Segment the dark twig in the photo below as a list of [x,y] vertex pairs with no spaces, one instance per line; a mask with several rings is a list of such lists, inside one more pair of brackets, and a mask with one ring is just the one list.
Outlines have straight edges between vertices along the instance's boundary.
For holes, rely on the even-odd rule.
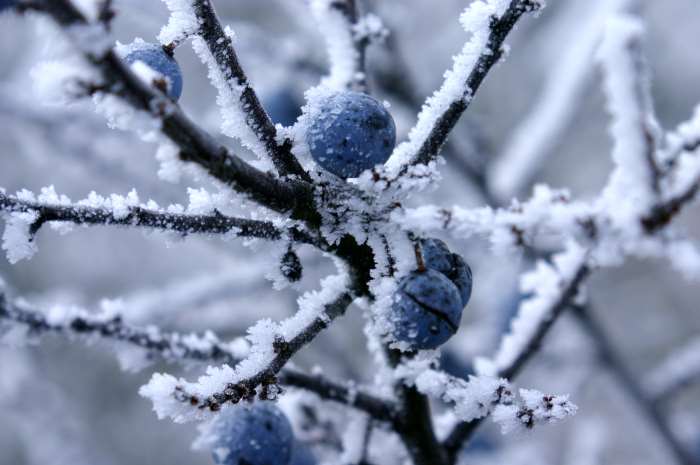
[[299,181],[282,181],[253,167],[229,151],[208,134],[197,126],[169,99],[143,82],[110,50],[98,53],[90,49],[90,45],[81,43],[80,35],[74,33],[82,28],[93,27],[69,0],[37,0],[39,6],[61,26],[74,41],[85,57],[100,73],[103,80],[99,87],[122,98],[135,108],[145,111],[162,121],[162,132],[180,148],[180,159],[195,162],[207,170],[211,175],[239,192],[249,195],[251,199],[275,211],[292,213],[295,218],[310,221],[319,221],[314,208],[312,187],[307,183]]
[[648,399],[633,375],[628,370],[624,361],[607,336],[603,327],[594,317],[590,309],[582,306],[574,306],[573,309],[578,321],[593,341],[602,363],[609,369],[620,385],[634,402],[650,424],[664,441],[678,464],[687,465],[697,465],[700,461],[687,451],[674,435],[669,425],[651,399]]
[[[196,344],[192,343],[192,335],[185,336],[175,332],[154,331],[152,327],[146,328],[133,327],[124,322],[118,315],[110,318],[85,312],[76,313],[59,322],[51,321],[40,311],[23,302],[10,302],[0,289],[0,321],[4,320],[26,326],[33,334],[44,334],[48,333],[92,337],[129,344],[145,350],[149,358],[159,357],[168,362],[226,363],[232,366],[240,361],[232,352],[230,348],[215,337],[200,338]],[[279,382],[284,385],[306,390],[317,395],[323,400],[337,402],[365,412],[378,421],[391,423],[394,421],[396,408],[391,401],[377,397],[351,386],[335,382],[321,375],[311,375],[297,369],[286,367],[279,373]]]
[[240,101],[243,110],[246,114],[246,123],[264,145],[280,176],[295,175],[310,183],[311,179],[291,151],[292,144],[288,141],[281,145],[277,143],[277,132],[274,124],[261,104],[257,95],[239,61],[231,39],[225,32],[214,9],[211,0],[196,0],[194,4],[194,11],[200,23],[199,34],[205,42],[217,65],[231,90],[235,93],[242,89]]
[[32,236],[45,224],[52,221],[67,222],[79,225],[117,225],[148,228],[177,232],[184,235],[195,234],[219,234],[234,233],[238,236],[274,240],[278,240],[288,237],[293,241],[322,246],[321,238],[315,238],[306,231],[295,227],[284,230],[276,227],[271,222],[226,216],[216,211],[212,214],[182,214],[151,210],[136,206],[130,207],[122,214],[117,214],[114,210],[80,205],[55,205],[21,200],[15,197],[8,196],[0,192],[0,211],[9,212],[33,212],[38,216],[29,229]]
[[[423,104],[423,98],[418,95],[415,83],[411,76],[411,72],[401,54],[394,34],[390,34],[386,40],[386,46],[392,58],[391,65],[379,69],[374,73],[377,83],[383,91],[393,96],[414,111],[418,111]],[[499,203],[489,188],[484,168],[475,166],[474,162],[468,160],[466,155],[462,154],[458,145],[451,139],[446,139],[442,148],[443,156],[451,163],[451,167],[455,167],[463,177],[470,181],[478,193],[487,204],[494,206]],[[479,144],[478,137],[473,137],[475,145],[485,145],[482,140]]]
[[408,165],[426,164],[435,158],[463,113],[468,107],[474,95],[495,63],[499,61],[503,53],[502,46],[507,36],[521,16],[525,13],[536,10],[540,6],[539,2],[531,0],[513,0],[500,18],[492,18],[488,40],[485,48],[478,59],[464,84],[465,94],[460,98],[452,102],[446,111],[438,118],[429,134],[411,161]]
[[685,191],[678,194],[670,199],[656,205],[648,215],[641,219],[642,225],[647,232],[652,233],[664,227],[679,213],[683,206],[694,200],[700,188],[700,177],[691,183]]
[[203,399],[199,398],[180,387],[175,394],[176,399],[186,402],[198,409],[206,409],[216,413],[224,403],[237,403],[242,400],[254,398],[258,394],[260,398],[265,399],[274,398],[277,391],[278,375],[292,356],[309,343],[336,318],[342,315],[353,300],[352,293],[344,292],[331,303],[326,305],[322,316],[317,317],[307,326],[288,342],[280,338],[274,343],[275,355],[271,361],[254,375],[238,381],[230,383],[221,391]]

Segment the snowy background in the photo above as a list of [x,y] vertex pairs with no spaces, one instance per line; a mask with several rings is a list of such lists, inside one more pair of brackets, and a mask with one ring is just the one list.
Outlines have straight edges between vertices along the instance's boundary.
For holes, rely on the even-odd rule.
[[[16,294],[38,304],[64,304],[95,308],[104,299],[122,299],[126,319],[184,331],[214,330],[222,337],[239,336],[259,318],[280,319],[295,312],[296,289],[274,291],[265,276],[271,260],[264,250],[253,251],[238,242],[194,237],[181,241],[164,240],[163,235],[113,228],[89,228],[63,236],[47,229],[39,233],[40,250],[31,260],[12,265],[0,259],[0,274]],[[452,137],[465,156],[477,163],[491,163],[538,142],[535,137],[515,138],[535,113],[534,127],[561,127],[533,149],[542,160],[520,187],[504,186],[504,197],[528,197],[536,181],[570,189],[574,197],[585,199],[600,191],[611,169],[608,123],[598,70],[593,63],[593,51],[603,19],[623,1],[553,0],[538,18],[525,18],[509,38],[510,56],[493,70]],[[157,420],[149,402],[136,394],[158,365],[137,373],[123,372],[109,347],[98,344],[90,348],[47,336],[40,345],[18,348],[0,345],[0,465],[43,464],[211,464],[208,452],[190,450],[196,427]],[[91,192],[126,194],[135,187],[143,199],[152,198],[163,204],[188,201],[186,187],[212,186],[187,179],[179,186],[159,181],[153,147],[132,134],[108,129],[91,105],[45,106],[38,87],[51,78],[51,67],[37,68],[61,47],[53,26],[41,18],[0,15],[0,183],[8,192],[54,185],[58,192],[79,200]],[[569,393],[579,409],[577,416],[562,424],[507,437],[489,422],[481,432],[484,445],[471,451],[475,463],[595,465],[672,463],[664,448],[611,377],[597,363],[592,344],[568,316],[563,317],[546,341],[545,347],[517,382],[546,392]],[[593,274],[587,290],[594,311],[635,376],[643,381],[671,351],[700,337],[699,286],[672,271],[666,261],[634,261]],[[236,30],[238,53],[262,99],[288,87],[300,97],[325,71],[325,51],[301,0],[215,2],[223,21]],[[645,49],[653,75],[652,92],[660,124],[670,128],[687,119],[700,98],[700,66],[696,44],[700,43],[700,4],[695,0],[640,1],[635,8],[647,23]],[[369,3],[391,31],[390,51],[377,46],[370,48],[369,72],[387,72],[389,53],[402,58],[420,101],[437,87],[466,36],[457,19],[467,2],[455,0],[394,2],[377,0]],[[518,297],[517,276],[529,261],[517,255],[495,257],[486,241],[448,241],[471,265],[475,278],[474,293],[458,334],[446,346],[452,356],[466,364],[476,355],[491,355]],[[302,366],[320,365],[332,376],[369,380],[374,373],[364,337],[362,312],[352,310],[295,359]],[[206,71],[189,46],[175,52],[186,78],[181,105],[196,121],[216,134],[220,117]],[[167,19],[167,9],[158,1],[116,0],[115,38],[126,43],[139,36],[152,42]],[[700,456],[700,386],[689,386],[661,403],[661,409],[685,443]],[[414,197],[412,204],[480,206],[483,202],[449,161],[440,190]],[[306,273],[299,289],[313,289],[334,267],[310,248],[301,250]],[[390,103],[401,140],[415,121],[416,110],[390,94],[380,95]],[[686,210],[680,220],[693,237],[700,237],[700,210],[697,205]],[[182,372],[195,379],[201,366]]]

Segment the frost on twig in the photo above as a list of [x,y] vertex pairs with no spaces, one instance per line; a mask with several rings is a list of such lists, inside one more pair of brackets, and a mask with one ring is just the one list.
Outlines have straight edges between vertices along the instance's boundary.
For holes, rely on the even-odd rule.
[[[73,204],[67,196],[57,194],[52,186],[43,189],[38,197],[28,191],[22,191],[16,196],[9,196],[0,191],[0,211],[8,217],[2,244],[11,262],[30,257],[36,250],[34,235],[43,225],[48,223],[64,231],[71,225],[116,225],[169,231],[182,235],[198,234],[225,235],[273,240],[289,239],[295,241],[310,243],[317,242],[306,232],[298,227],[280,228],[271,222],[226,216],[211,206],[207,214],[188,213],[182,206],[172,206],[164,210],[152,201],[142,205],[136,192],[132,190],[126,197],[113,194],[107,199],[93,192],[85,199]],[[199,212],[207,206],[193,205]]]
[[553,266],[544,262],[538,263],[535,269],[521,277],[521,291],[532,295],[521,303],[516,317],[512,320],[510,330],[502,339],[496,355],[489,359],[478,359],[476,367],[479,373],[494,376],[513,377],[520,369],[525,361],[539,346],[542,339],[557,316],[561,312],[577,298],[579,287],[588,273],[585,250],[572,245],[569,250],[554,257]]
[[654,116],[650,97],[648,72],[642,55],[641,44],[644,28],[639,20],[630,16],[618,15],[608,21],[603,41],[598,51],[598,58],[605,76],[604,85],[610,114],[612,118],[611,129],[613,140],[612,158],[618,168],[612,174],[601,200],[609,204],[607,208],[611,218],[616,224],[628,224],[641,217],[640,213],[649,210],[659,192],[661,174],[657,158],[657,149],[660,130]]
[[428,165],[434,162],[450,132],[469,105],[475,93],[492,67],[502,57],[504,40],[515,24],[524,13],[537,10],[543,5],[537,0],[486,0],[472,3],[463,13],[460,20],[464,28],[472,36],[460,53],[454,59],[453,68],[446,72],[443,85],[427,100],[418,116],[418,121],[409,133],[408,141],[398,145],[387,164],[386,173],[377,176],[384,186],[398,176],[423,178],[432,176],[425,172],[425,167],[417,167],[413,173],[411,165]]
[[209,412],[217,412],[223,404],[233,403],[258,397],[263,400],[275,399],[279,393],[278,374],[293,355],[311,341],[335,319],[343,314],[354,298],[347,290],[347,276],[326,277],[322,291],[307,294],[300,301],[300,310],[292,317],[278,324],[268,320],[262,320],[250,329],[248,338],[252,344],[249,356],[235,366],[209,367],[207,374],[194,383],[168,375],[155,374],[149,383],[141,388],[140,393],[152,401],[156,412],[160,418],[169,417],[178,423],[199,419]]
[[131,72],[109,47],[101,48],[98,54],[90,48],[90,43],[104,43],[109,41],[102,28],[90,29],[97,37],[73,32],[93,26],[69,0],[37,0],[37,7],[46,12],[67,32],[74,45],[80,50],[92,68],[99,73],[102,80],[96,94],[107,99],[108,105],[128,105],[137,111],[144,112],[159,122],[162,134],[179,148],[178,155],[182,161],[193,162],[201,166],[216,179],[264,206],[278,212],[295,212],[297,216],[307,218],[316,214],[307,208],[311,200],[311,189],[304,184],[284,182],[250,165],[224,147],[210,135],[193,123],[178,107]]
[[[114,348],[124,368],[130,370],[139,370],[158,359],[181,364],[201,363],[206,364],[217,363],[236,364],[250,354],[251,346],[240,338],[229,342],[223,342],[214,333],[207,331],[203,335],[166,332],[153,325],[141,327],[129,325],[116,311],[113,305],[105,304],[99,312],[92,312],[76,307],[53,307],[47,313],[20,299],[10,300],[4,292],[4,284],[0,279],[0,328],[8,324],[22,328],[27,336],[40,336],[46,334],[59,334],[64,336],[80,338],[89,342],[98,340],[117,344]],[[280,370],[278,379],[281,385],[295,387],[315,394],[322,399],[340,403],[366,412],[379,421],[391,422],[394,416],[394,408],[391,402],[366,392],[351,384],[335,382],[318,373],[307,374],[290,366]],[[13,341],[19,336],[13,333]]]
[[399,366],[395,374],[411,385],[415,385],[420,392],[453,405],[453,414],[461,421],[468,422],[491,415],[493,421],[501,426],[503,433],[510,432],[520,427],[529,429],[540,423],[551,423],[576,414],[577,407],[568,400],[568,396],[553,396],[545,395],[537,391],[521,389],[516,394],[507,379],[484,376],[471,376],[466,380],[451,376],[441,371],[423,367],[424,361],[413,361]]
[[223,343],[213,333],[208,332],[201,336],[193,334],[185,335],[165,332],[152,325],[141,328],[128,325],[122,320],[121,316],[108,308],[96,313],[70,307],[53,307],[46,314],[35,308],[25,301],[21,300],[10,301],[0,287],[0,320],[24,326],[32,336],[48,333],[63,334],[83,337],[88,339],[118,342],[141,349],[144,355],[138,365],[129,366],[125,368],[142,368],[144,360],[152,359],[156,356],[170,362],[178,361],[182,362],[193,361],[207,362],[224,361],[228,363],[234,362],[247,354],[247,344]]
[[271,160],[280,176],[293,175],[301,176],[304,180],[310,180],[299,163],[291,152],[291,144],[279,142],[276,128],[260,101],[240,63],[233,44],[234,35],[230,28],[222,26],[210,0],[194,0],[188,3],[170,1],[166,2],[171,11],[171,21],[161,32],[159,39],[166,45],[171,37],[184,36],[192,36],[194,50],[209,70],[209,78],[218,91],[217,99],[223,118],[222,132],[231,137],[239,138],[243,144],[263,159]]
[[372,36],[383,35],[383,30],[380,19],[375,16],[361,19],[358,9],[357,0],[312,0],[310,4],[311,11],[326,42],[330,67],[330,74],[321,82],[324,87],[337,91],[348,89],[363,92],[367,91],[367,80],[365,68],[365,60],[366,48]]

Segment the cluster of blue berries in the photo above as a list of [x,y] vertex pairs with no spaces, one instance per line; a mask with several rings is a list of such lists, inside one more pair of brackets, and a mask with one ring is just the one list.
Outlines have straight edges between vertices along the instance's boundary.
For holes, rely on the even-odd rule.
[[270,402],[257,402],[251,405],[238,405],[221,412],[220,417],[216,420],[214,433],[217,438],[213,448],[213,457],[215,462],[220,465],[316,465],[317,461],[307,446],[295,439],[290,422],[281,410],[274,404]]
[[385,163],[391,154],[396,144],[396,129],[393,119],[382,103],[367,94],[355,92],[344,92],[335,94],[328,98],[315,110],[306,137],[313,159],[325,170],[341,178],[350,178],[359,176],[363,171]]
[[458,330],[463,309],[470,300],[472,288],[472,275],[471,270],[462,257],[451,252],[442,240],[431,238],[420,240],[420,252],[422,256],[422,266],[402,279],[399,284],[392,308],[391,319],[393,326],[392,336],[397,340],[408,343],[411,349],[417,350],[434,349],[445,343]]
[[181,69],[171,53],[167,51],[164,47],[158,44],[150,43],[142,43],[134,45],[130,52],[124,56],[124,61],[130,65],[138,61],[142,62],[152,69],[165,77],[165,88],[163,89],[170,98],[177,101],[181,96],[183,85],[183,79]]

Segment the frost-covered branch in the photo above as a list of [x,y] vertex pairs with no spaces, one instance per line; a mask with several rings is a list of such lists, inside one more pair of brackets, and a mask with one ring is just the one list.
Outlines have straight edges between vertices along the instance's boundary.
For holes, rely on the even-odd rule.
[[[274,124],[265,110],[240,63],[232,42],[231,33],[223,28],[215,11],[211,0],[194,0],[192,6],[193,12],[191,20],[196,24],[197,34],[203,41],[218,69],[217,77],[220,85],[226,87],[229,95],[227,101],[222,103],[239,106],[241,111],[245,114],[245,123],[263,145],[265,151],[274,164],[280,176],[295,175],[306,181],[311,180],[291,151],[291,143],[287,141],[281,144],[277,141],[278,135]],[[187,12],[176,10],[182,16],[187,16]],[[201,49],[200,45],[196,45],[196,49]],[[182,2],[168,2],[178,4]]]
[[[518,315],[512,322],[512,329],[503,339],[496,355],[490,360],[481,359],[477,361],[477,371],[495,378],[512,379],[517,376],[524,366],[538,351],[545,337],[558,318],[572,303],[579,292],[580,286],[590,272],[580,253],[574,252],[575,256],[565,261],[561,259],[556,271],[543,263],[531,274],[534,296],[522,303]],[[451,457],[455,457],[460,450],[482,421],[483,417],[473,416],[456,425],[445,440],[444,445]],[[534,289],[540,284],[550,283],[547,288]]]
[[[138,369],[147,361],[159,358],[171,363],[224,363],[235,366],[249,353],[247,344],[225,343],[210,331],[202,335],[167,332],[152,325],[140,327],[130,325],[124,321],[120,315],[110,311],[92,313],[81,309],[55,307],[46,313],[19,299],[10,302],[0,287],[0,327],[4,324],[17,324],[27,329],[30,335],[55,334],[85,338],[89,341],[98,340],[117,342],[143,350],[146,358],[135,365],[130,354],[130,369]],[[392,422],[395,416],[395,407],[392,402],[373,395],[347,383],[339,383],[319,374],[309,374],[292,367],[284,367],[279,373],[278,380],[281,385],[302,389],[318,395],[321,399],[340,403],[366,412],[374,418],[383,422]]]
[[[650,93],[650,76],[643,55],[641,42],[645,28],[638,18],[625,15],[618,15],[611,18],[606,25],[604,39],[598,51],[597,58],[604,75],[604,89],[607,99],[607,106],[612,119],[611,130],[614,144],[612,154],[613,160],[619,165],[624,165],[629,172],[618,171],[612,175],[620,178],[611,180],[608,194],[614,195],[617,199],[621,199],[621,190],[634,189],[631,196],[628,191],[629,202],[635,202],[639,208],[645,208],[659,194],[661,172],[657,158],[658,141],[660,129],[654,115]],[[643,163],[639,163],[639,157],[643,153]]]
[[[648,253],[635,251],[634,243],[649,243],[648,238],[664,228],[679,212],[682,207],[694,199],[698,189],[698,156],[689,153],[681,160],[684,167],[662,173],[655,169],[657,157],[655,126],[647,97],[640,97],[638,61],[630,60],[629,45],[639,39],[640,24],[623,16],[611,22],[600,55],[608,70],[607,92],[613,119],[613,135],[615,142],[613,157],[616,168],[600,197],[589,204],[570,202],[566,196],[558,196],[540,188],[529,204],[515,204],[508,210],[434,211],[434,227],[448,229],[458,224],[471,231],[491,227],[491,231],[480,230],[491,236],[493,243],[522,244],[531,240],[537,232],[555,232],[565,241],[575,240],[589,249],[586,253],[576,252],[577,246],[570,250],[581,259],[571,268],[572,260],[565,261],[568,265],[553,274],[546,268],[523,277],[524,291],[535,291],[535,297],[524,301],[513,324],[511,333],[505,337],[495,358],[489,363],[482,363],[478,370],[493,374],[515,375],[534,351],[556,317],[574,302],[578,286],[588,273],[590,266],[615,265],[627,254]],[[445,442],[446,447],[455,454],[477,426],[476,422],[458,424]],[[558,289],[543,290],[535,283],[558,282],[560,277],[568,275],[576,287],[559,284]],[[555,305],[549,307],[536,304],[541,299],[553,301]],[[654,236],[662,247],[667,247],[662,238]],[[523,213],[520,221],[514,219]],[[545,212],[547,203],[552,207]],[[575,272],[561,273],[565,269]]]
[[312,0],[310,6],[319,28],[326,42],[330,65],[330,74],[324,81],[325,85],[335,90],[351,89],[360,92],[367,92],[367,77],[365,69],[366,48],[370,44],[372,39],[377,37],[381,38],[386,34],[380,20],[375,15],[360,16],[358,0]]
[[37,5],[57,22],[91,65],[99,72],[100,82],[95,85],[97,90],[115,94],[137,109],[145,112],[159,121],[162,132],[178,146],[180,159],[197,163],[207,170],[212,176],[264,206],[279,212],[291,212],[300,219],[315,218],[311,188],[306,183],[289,181],[284,182],[253,167],[232,153],[191,121],[178,106],[161,93],[152,89],[128,68],[111,49],[111,44],[101,25],[89,22],[70,0],[37,0]]
[[130,326],[123,321],[120,315],[110,312],[91,313],[78,309],[54,307],[46,314],[21,300],[10,301],[0,289],[0,321],[23,325],[32,334],[38,335],[48,333],[65,334],[125,343],[144,350],[148,358],[156,356],[170,362],[183,361],[215,362],[238,360],[245,351],[237,350],[234,345],[221,342],[212,332],[201,336],[193,334],[187,335],[165,332],[152,325],[142,328]]
[[21,197],[5,195],[0,189],[0,211],[8,213],[29,213],[36,217],[29,226],[29,232],[32,236],[45,224],[51,222],[60,222],[81,225],[117,225],[148,228],[176,232],[186,235],[195,234],[224,234],[231,233],[237,236],[273,240],[288,238],[294,241],[312,244],[316,242],[308,233],[298,228],[280,229],[270,222],[227,216],[216,211],[212,214],[200,214],[178,213],[159,209],[140,204],[137,196],[133,193],[126,197],[114,196],[107,199],[93,193],[87,200],[72,204],[66,197],[51,196],[54,201],[35,200],[33,195],[24,192]]
[[256,395],[263,400],[275,399],[279,393],[278,375],[293,355],[309,343],[336,318],[342,316],[354,297],[348,290],[338,290],[344,286],[345,277],[340,276],[328,278],[336,282],[316,294],[310,294],[301,303],[301,310],[293,317],[279,325],[263,320],[249,331],[254,342],[249,356],[232,368],[227,365],[217,368],[210,367],[207,374],[199,379],[195,384],[167,375],[155,374],[150,382],[141,388],[141,394],[153,401],[155,410],[160,417],[170,417],[179,422],[196,419],[206,412],[218,412],[223,404],[255,399]]
[[454,68],[447,72],[445,82],[425,103],[414,128],[410,132],[408,141],[398,146],[389,162],[390,168],[405,174],[411,165],[428,164],[436,158],[447,137],[469,105],[479,87],[492,67],[503,55],[503,42],[518,20],[524,13],[534,11],[542,6],[538,0],[490,0],[486,2],[477,2],[472,4],[461,17],[461,21],[466,30],[472,33],[472,37],[455,60]]
[[[472,376],[465,380],[425,366],[430,360],[411,360],[399,366],[394,374],[403,382],[415,387],[417,391],[453,405],[454,415],[466,425],[474,425],[491,415],[492,420],[500,425],[503,432],[509,432],[519,428],[529,429],[538,424],[551,423],[575,414],[577,407],[569,401],[567,396],[555,396],[545,395],[537,391],[521,389],[518,396],[506,379],[487,376]],[[459,447],[455,448],[449,437],[444,443],[445,463],[454,463]]]

